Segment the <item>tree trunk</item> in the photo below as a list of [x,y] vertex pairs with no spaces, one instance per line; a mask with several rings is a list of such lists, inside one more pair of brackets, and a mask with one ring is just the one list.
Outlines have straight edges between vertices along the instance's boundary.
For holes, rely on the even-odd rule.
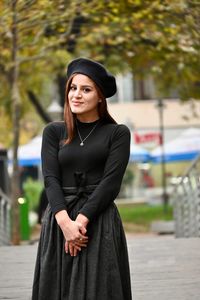
[[11,180],[11,188],[12,210],[12,242],[16,245],[20,243],[19,216],[19,208],[18,199],[20,196],[20,188],[19,175],[18,156],[19,136],[20,132],[19,128],[20,112],[20,102],[17,83],[15,80],[12,84],[12,92],[13,114],[13,172]]
[[20,133],[20,110],[21,104],[18,85],[18,81],[19,67],[17,59],[18,45],[17,19],[17,11],[16,7],[17,5],[17,0],[13,1],[12,2],[13,22],[12,25],[12,57],[13,67],[12,69],[11,88],[12,109],[13,109],[12,115],[13,127],[13,172],[11,180],[11,188],[12,210],[12,242],[16,245],[20,243],[19,217],[19,208],[18,199],[20,195],[19,175],[18,156],[19,137]]

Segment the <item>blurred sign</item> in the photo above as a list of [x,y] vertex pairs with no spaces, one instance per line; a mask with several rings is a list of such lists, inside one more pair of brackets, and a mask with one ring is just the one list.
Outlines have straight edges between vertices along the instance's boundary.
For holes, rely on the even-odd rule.
[[149,144],[160,145],[162,142],[162,138],[160,133],[156,132],[150,132],[152,133],[148,133],[142,134],[134,133],[134,140],[136,144]]

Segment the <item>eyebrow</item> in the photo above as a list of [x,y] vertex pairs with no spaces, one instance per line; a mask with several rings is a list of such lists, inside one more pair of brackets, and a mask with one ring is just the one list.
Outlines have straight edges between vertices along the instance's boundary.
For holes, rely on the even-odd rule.
[[[89,85],[81,85],[82,88],[93,88],[93,86]],[[76,86],[78,85],[74,83],[73,83],[70,84]]]

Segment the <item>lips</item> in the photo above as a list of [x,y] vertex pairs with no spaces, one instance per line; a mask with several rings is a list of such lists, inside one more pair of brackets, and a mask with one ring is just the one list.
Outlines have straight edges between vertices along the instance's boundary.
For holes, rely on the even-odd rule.
[[80,106],[82,103],[83,102],[73,101],[72,100],[72,104],[75,106]]

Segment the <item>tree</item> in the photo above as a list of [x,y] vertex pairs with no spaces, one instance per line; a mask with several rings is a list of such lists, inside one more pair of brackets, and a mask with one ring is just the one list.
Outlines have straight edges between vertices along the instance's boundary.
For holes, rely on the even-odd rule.
[[200,93],[199,66],[200,68],[200,53],[199,49],[200,43],[200,23],[199,19],[200,9],[200,3],[197,1],[188,1],[180,0],[175,2],[171,0],[160,1],[156,0],[148,0],[142,1],[138,0],[118,1],[100,1],[93,0],[82,2],[76,11],[70,36],[68,40],[71,44],[67,49],[73,52],[77,56],[83,55],[91,57],[105,63],[116,73],[125,71],[128,69],[133,72],[135,77],[144,77],[151,74],[162,90],[166,91],[172,89],[178,90],[180,97],[186,100],[193,98],[199,99]]
[[199,98],[200,94],[200,82],[199,77],[200,57],[200,53],[199,49],[200,45],[200,5],[199,1],[173,0],[153,0],[100,1],[92,0],[85,3],[84,14],[88,21],[83,27],[82,34],[79,45],[84,53],[107,64],[116,72],[129,68],[134,74],[143,77],[147,74],[151,74],[161,83],[164,88],[178,88],[181,96],[186,99],[192,97]]
[[[0,21],[1,25],[0,34],[1,38],[0,47],[0,68],[2,76],[4,79],[5,86],[8,92],[10,91],[10,96],[8,100],[10,109],[12,109],[13,139],[13,171],[11,183],[12,187],[11,195],[12,201],[13,244],[19,244],[19,220],[18,199],[20,195],[19,182],[18,150],[20,133],[20,120],[24,107],[22,104],[24,96],[24,83],[28,87],[30,78],[33,79],[32,73],[36,69],[41,70],[45,65],[48,69],[47,63],[50,61],[53,49],[55,53],[66,38],[67,33],[62,31],[63,26],[69,26],[76,6],[69,1],[47,1],[43,0],[37,1],[31,0],[27,1],[17,0],[11,0],[0,3]],[[49,28],[56,28],[57,33],[56,36],[49,36],[48,33]],[[38,61],[40,65],[38,68]],[[68,8],[66,11],[66,5]]]

